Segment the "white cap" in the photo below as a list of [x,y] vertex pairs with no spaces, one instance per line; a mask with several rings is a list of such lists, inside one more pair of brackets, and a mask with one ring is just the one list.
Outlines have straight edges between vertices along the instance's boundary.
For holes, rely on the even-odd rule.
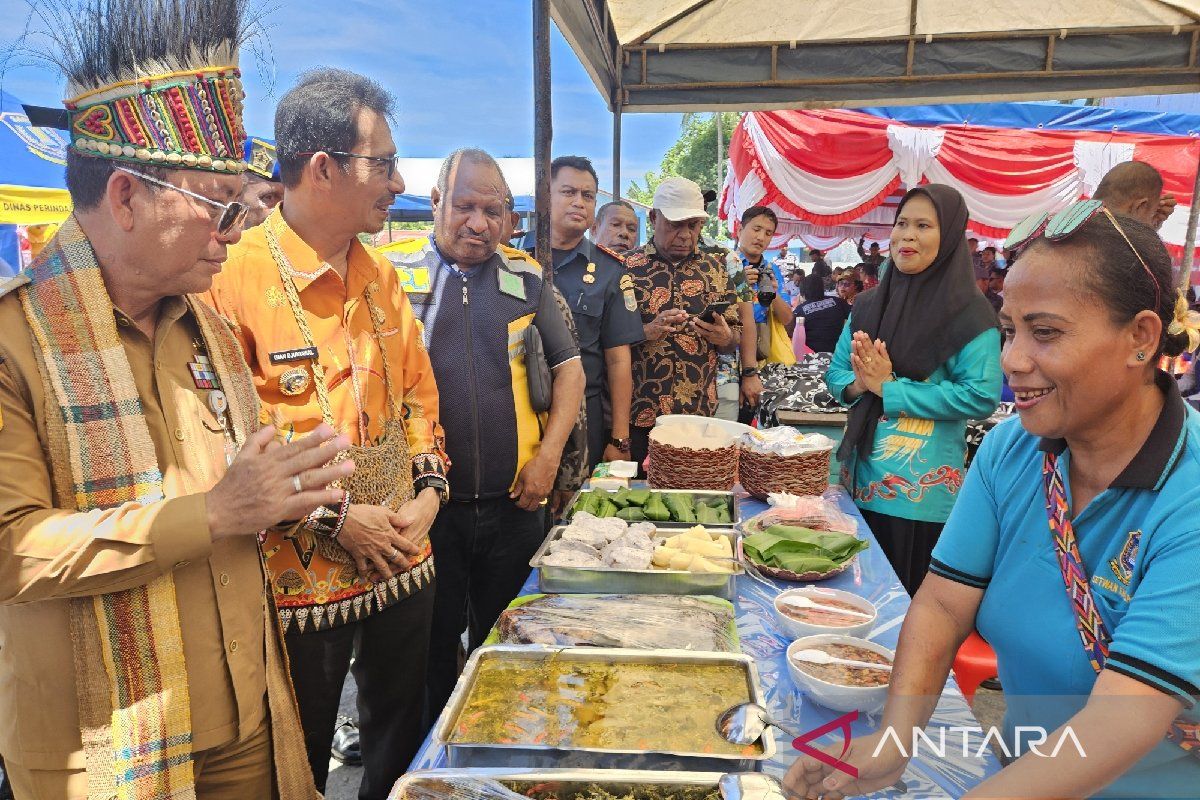
[[701,191],[697,183],[682,177],[668,177],[659,184],[654,193],[652,207],[672,222],[708,217]]

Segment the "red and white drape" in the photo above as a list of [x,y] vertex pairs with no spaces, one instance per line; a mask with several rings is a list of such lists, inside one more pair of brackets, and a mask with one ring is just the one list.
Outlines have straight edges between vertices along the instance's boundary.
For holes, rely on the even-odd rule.
[[984,239],[1003,239],[1014,225],[1035,211],[1056,210],[1093,193],[1103,175],[1117,163],[1136,159],[1154,165],[1164,177],[1164,189],[1180,202],[1159,233],[1177,258],[1182,252],[1200,143],[1196,137],[1079,130],[1049,130],[960,125],[917,127],[862,113],[838,110],[755,112],[746,115],[733,134],[729,155],[730,167],[721,198],[721,217],[736,221],[751,205],[769,205],[781,218],[776,244],[798,235],[811,246],[828,248],[846,239],[862,236],[885,243],[899,194],[921,183],[946,183],[961,192],[970,208],[970,229]]

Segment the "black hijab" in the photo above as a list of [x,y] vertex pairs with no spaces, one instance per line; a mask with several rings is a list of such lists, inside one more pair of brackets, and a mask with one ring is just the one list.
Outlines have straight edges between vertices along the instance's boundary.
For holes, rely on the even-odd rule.
[[[958,191],[946,185],[930,184],[908,191],[897,210],[897,219],[905,204],[918,193],[925,196],[935,205],[941,236],[937,257],[929,267],[917,275],[907,275],[890,263],[877,286],[857,296],[852,316],[852,331],[862,331],[886,344],[896,376],[923,382],[941,365],[981,333],[998,325],[996,313],[975,282],[972,260],[965,237],[968,214],[967,206]],[[883,412],[883,398],[867,392],[849,411],[846,433],[837,455],[846,460],[854,451],[866,458],[872,450],[877,423]]]

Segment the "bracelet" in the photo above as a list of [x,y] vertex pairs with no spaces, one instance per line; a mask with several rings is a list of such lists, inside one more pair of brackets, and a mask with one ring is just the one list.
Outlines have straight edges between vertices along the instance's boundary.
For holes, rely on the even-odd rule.
[[348,491],[345,491],[332,532],[329,534],[329,538],[336,542],[343,528],[348,514],[348,509],[350,505],[350,495]]
[[350,503],[350,496],[347,490],[341,503],[337,507],[327,505],[319,506],[308,515],[304,522],[304,527],[317,535],[327,538],[336,538],[344,523],[347,510]]

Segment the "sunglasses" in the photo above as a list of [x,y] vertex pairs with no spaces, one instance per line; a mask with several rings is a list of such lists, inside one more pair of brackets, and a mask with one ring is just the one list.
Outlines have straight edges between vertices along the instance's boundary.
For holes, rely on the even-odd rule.
[[1068,239],[1090,220],[1100,214],[1105,215],[1136,257],[1155,289],[1156,301],[1153,310],[1157,311],[1161,302],[1161,292],[1158,280],[1154,276],[1146,261],[1134,245],[1113,214],[1097,199],[1076,202],[1053,215],[1048,212],[1039,212],[1028,217],[1013,228],[1003,244],[1005,249],[1021,249],[1043,234],[1050,242],[1058,242]]
[[216,230],[219,235],[225,235],[234,228],[242,225],[248,212],[248,207],[237,200],[226,204],[187,190],[137,171],[121,166],[116,166],[115,169],[134,176],[149,183],[181,193],[222,211],[216,221]]
[[389,181],[398,173],[400,165],[401,156],[397,155],[388,157],[374,156],[341,151],[313,151],[299,153],[296,155],[310,157],[320,152],[325,152],[327,155],[344,158],[356,158],[386,165],[386,177]]

